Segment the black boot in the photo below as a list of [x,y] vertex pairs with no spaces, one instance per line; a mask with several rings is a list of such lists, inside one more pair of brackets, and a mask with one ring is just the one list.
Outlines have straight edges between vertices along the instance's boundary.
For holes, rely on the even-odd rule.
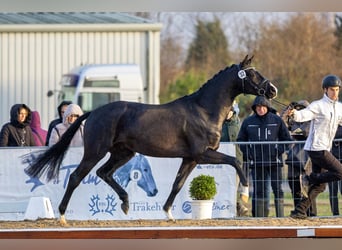
[[295,208],[295,210],[291,211],[290,217],[297,219],[306,219],[307,217],[307,213],[308,207],[309,207],[311,203],[309,199],[310,198],[303,197],[300,202]]

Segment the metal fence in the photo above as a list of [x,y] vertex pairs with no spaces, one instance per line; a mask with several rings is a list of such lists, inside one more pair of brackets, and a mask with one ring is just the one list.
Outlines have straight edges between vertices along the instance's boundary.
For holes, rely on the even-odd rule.
[[[277,141],[267,142],[229,142],[237,146],[237,150],[241,149],[244,153],[241,159],[245,173],[249,178],[249,199],[247,203],[243,202],[238,198],[237,215],[261,217],[278,217],[289,216],[290,212],[300,200],[302,195],[301,190],[300,178],[302,174],[311,172],[311,162],[307,154],[303,148],[306,141],[287,141],[281,142]],[[339,215],[339,206],[338,202],[342,192],[342,181],[326,184],[326,189],[324,193],[319,195],[308,211],[308,216],[324,216]],[[338,151],[337,157],[341,162],[342,158],[342,153],[340,149],[341,138],[333,142]],[[249,211],[241,214],[239,211],[241,204],[243,208],[247,207]],[[239,158],[239,151],[236,156]]]

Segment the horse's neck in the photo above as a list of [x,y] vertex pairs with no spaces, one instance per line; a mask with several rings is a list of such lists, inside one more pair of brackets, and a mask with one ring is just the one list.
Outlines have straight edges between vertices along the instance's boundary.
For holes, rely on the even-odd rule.
[[240,94],[238,86],[234,76],[235,72],[233,69],[229,68],[215,76],[199,89],[194,96],[196,100],[197,105],[206,110],[210,111],[211,116],[216,116],[218,120],[223,121],[230,109],[235,98]]

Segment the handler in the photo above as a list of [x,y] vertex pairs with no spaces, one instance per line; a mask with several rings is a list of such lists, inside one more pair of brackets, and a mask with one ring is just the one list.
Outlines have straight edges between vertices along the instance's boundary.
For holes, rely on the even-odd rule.
[[303,196],[301,200],[290,214],[291,218],[304,219],[307,217],[307,210],[310,206],[312,201],[315,200],[318,195],[325,190],[326,183],[342,179],[342,165],[330,152],[333,140],[339,124],[342,125],[342,104],[338,102],[338,97],[340,89],[342,85],[340,78],[335,75],[326,75],[322,81],[322,86],[324,93],[323,98],[320,99],[313,102],[307,107],[301,110],[291,109],[288,110],[288,115],[293,118],[294,121],[299,122],[311,121],[310,126],[309,134],[304,146],[304,150],[307,151],[312,163],[312,173],[309,175],[302,175],[302,187]]

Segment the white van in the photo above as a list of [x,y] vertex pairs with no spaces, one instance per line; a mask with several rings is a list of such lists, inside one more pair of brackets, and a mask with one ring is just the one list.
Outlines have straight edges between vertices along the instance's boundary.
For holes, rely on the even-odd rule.
[[90,64],[77,67],[62,76],[61,84],[62,86],[61,93],[59,96],[60,101],[65,100],[69,100],[80,105],[83,111],[89,111],[108,103],[121,100],[139,102],[144,102],[144,90],[142,77],[139,65],[133,64]]

